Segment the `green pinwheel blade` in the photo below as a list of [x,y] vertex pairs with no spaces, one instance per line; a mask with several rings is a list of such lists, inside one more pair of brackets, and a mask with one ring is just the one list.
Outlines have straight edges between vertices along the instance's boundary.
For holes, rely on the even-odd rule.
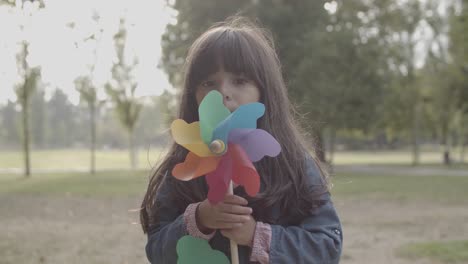
[[177,244],[176,249],[178,255],[178,259],[177,264],[230,264],[229,259],[220,251],[212,249],[208,242],[206,240],[189,236],[184,236],[179,239]]
[[209,145],[212,140],[213,132],[217,125],[230,115],[230,111],[224,106],[223,102],[223,98],[221,94],[217,91],[210,91],[204,98],[200,104],[199,108],[200,130],[202,139],[205,143]]

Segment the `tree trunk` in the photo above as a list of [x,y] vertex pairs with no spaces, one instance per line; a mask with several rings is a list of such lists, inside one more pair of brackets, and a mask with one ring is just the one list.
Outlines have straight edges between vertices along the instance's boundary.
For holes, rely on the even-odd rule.
[[442,140],[442,144],[444,149],[443,154],[443,164],[445,165],[449,165],[451,164],[450,151],[449,129],[449,125],[447,116],[446,116],[441,120],[445,120],[442,123],[442,134],[441,132]]
[[323,163],[326,163],[326,156],[324,146],[323,137],[322,133],[323,133],[322,129],[319,129],[315,130],[315,142],[314,147],[316,156],[319,161]]
[[134,170],[137,168],[136,158],[135,147],[133,135],[133,131],[129,131],[129,151],[130,157],[131,169]]
[[445,142],[445,146],[443,156],[443,161],[444,165],[451,165],[450,148],[449,144],[447,143],[449,142]]
[[461,146],[460,153],[460,162],[462,165],[465,161],[465,153],[466,137],[467,137],[465,128],[466,128],[463,122],[462,122],[461,126],[460,141],[460,148]]
[[24,173],[26,177],[29,177],[31,173],[30,166],[30,137],[29,116],[29,109],[27,97],[23,99],[22,112],[22,116],[23,140],[23,144],[24,166]]
[[412,165],[415,166],[419,165],[420,161],[420,144],[419,140],[420,122],[420,108],[418,103],[416,103],[416,104],[413,115],[412,134]]
[[90,155],[91,153],[90,168],[90,173],[94,175],[96,170],[95,166],[95,161],[96,141],[96,106],[94,101],[93,103],[89,104],[90,110],[90,119],[91,125],[90,123],[91,130]]
[[465,145],[467,145],[463,142],[461,145],[460,156],[460,161],[463,165],[465,162]]

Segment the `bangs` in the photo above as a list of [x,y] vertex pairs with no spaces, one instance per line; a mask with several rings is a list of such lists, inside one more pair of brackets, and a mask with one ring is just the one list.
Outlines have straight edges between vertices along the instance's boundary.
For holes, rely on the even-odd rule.
[[198,48],[195,52],[189,71],[188,82],[188,88],[192,90],[204,80],[222,68],[227,72],[244,75],[247,78],[253,80],[262,90],[262,83],[260,82],[259,73],[261,61],[261,56],[253,50],[258,50],[253,43],[249,43],[248,39],[242,32],[229,29],[224,29],[211,32],[211,34],[207,34],[205,38],[201,39]]

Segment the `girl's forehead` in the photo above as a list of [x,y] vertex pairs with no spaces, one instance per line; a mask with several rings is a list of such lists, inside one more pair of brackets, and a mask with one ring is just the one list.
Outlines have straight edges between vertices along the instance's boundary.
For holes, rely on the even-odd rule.
[[227,66],[223,59],[218,59],[211,63],[210,67],[206,67],[204,71],[200,71],[201,76],[199,77],[206,78],[213,77],[213,76],[221,74],[230,74],[235,75],[246,74],[246,72],[244,72],[245,68],[246,67],[240,67],[231,63],[227,63]]
[[218,75],[224,74],[229,75],[241,75],[245,73],[241,72],[237,72],[230,70],[225,69],[225,67],[221,65],[220,67],[216,68],[213,72],[209,73],[208,77],[212,77]]

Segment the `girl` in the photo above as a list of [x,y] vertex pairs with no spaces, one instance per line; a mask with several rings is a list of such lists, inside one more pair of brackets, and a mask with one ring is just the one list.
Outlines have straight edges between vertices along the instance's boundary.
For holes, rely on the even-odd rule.
[[255,165],[261,179],[260,193],[255,197],[248,197],[242,187],[234,188],[234,195],[226,195],[223,201],[213,206],[207,199],[208,187],[203,176],[187,182],[177,180],[171,174],[172,168],[185,159],[187,152],[183,147],[174,144],[151,178],[147,192],[142,203],[141,222],[144,232],[148,234],[148,242],[146,248],[147,257],[151,263],[177,263],[176,243],[181,237],[188,234],[208,240],[212,248],[230,256],[229,239],[234,240],[239,246],[239,263],[339,263],[342,245],[341,225],[330,198],[327,181],[317,162],[306,152],[304,143],[293,120],[278,57],[274,49],[272,38],[265,31],[238,17],[214,26],[199,37],[190,48],[186,62],[184,85],[178,117],[189,123],[198,121],[198,105],[209,91],[216,90],[222,94],[225,106],[232,112],[240,105],[257,101],[263,103],[266,109],[265,115],[258,120],[258,127],[267,131],[281,144],[282,151],[276,158],[265,157]]

